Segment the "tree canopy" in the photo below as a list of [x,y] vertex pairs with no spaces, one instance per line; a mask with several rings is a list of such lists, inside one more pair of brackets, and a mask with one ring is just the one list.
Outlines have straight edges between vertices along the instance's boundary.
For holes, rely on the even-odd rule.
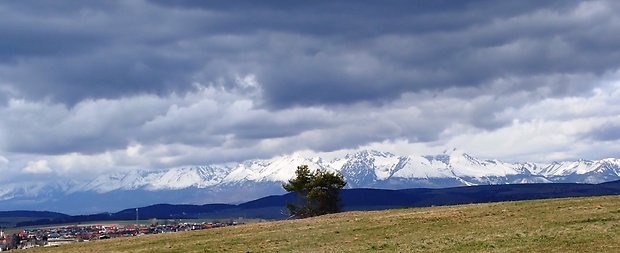
[[311,171],[306,164],[297,167],[296,173],[296,177],[283,184],[283,188],[288,192],[296,192],[298,199],[297,203],[292,203],[288,202],[286,205],[292,217],[303,218],[321,215],[331,213],[336,213],[341,211],[342,207],[339,203],[339,191],[346,186],[346,182],[341,174],[319,170]]

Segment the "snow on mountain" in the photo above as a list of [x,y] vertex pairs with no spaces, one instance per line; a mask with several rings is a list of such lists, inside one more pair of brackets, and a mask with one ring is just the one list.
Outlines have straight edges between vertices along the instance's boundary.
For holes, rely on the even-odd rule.
[[151,190],[168,189],[183,189],[191,187],[204,188],[215,185],[220,183],[227,173],[227,168],[212,166],[203,166],[199,167],[196,167],[184,169],[180,168],[172,169],[161,173],[149,175],[146,180],[148,184],[147,189]]
[[222,183],[235,183],[245,181],[268,182],[284,182],[295,177],[295,171],[298,165],[307,165],[312,169],[324,168],[320,164],[296,154],[292,156],[284,156],[268,160],[256,160],[250,161],[240,164],[231,171],[222,181]]
[[541,171],[540,175],[549,176],[567,176],[573,174],[585,174],[593,171],[599,169],[617,169],[618,164],[620,164],[618,159],[604,159],[599,161],[595,161],[585,160],[582,159],[575,162],[557,162],[553,163]]
[[3,200],[8,200],[16,197],[23,196],[24,196],[32,195],[27,193],[31,192],[30,189],[36,188],[36,184],[35,187],[30,186],[30,185],[26,187],[15,184],[10,184],[8,185],[4,185],[0,191],[0,201]]
[[571,182],[573,181],[585,183],[599,183],[616,180],[620,177],[620,159],[610,158],[596,161],[584,160],[580,160],[573,162],[555,162],[540,171],[540,175],[548,178],[554,181],[561,182]]
[[434,156],[409,156],[400,158],[400,163],[392,178],[400,178],[402,180],[412,179],[421,180],[425,180],[430,183],[438,180],[453,179],[453,182],[459,182],[464,185],[490,184],[524,182],[540,182],[540,180],[534,179],[527,179],[533,175],[528,168],[519,164],[515,164],[507,163],[496,160],[480,160],[454,148],[453,150],[447,150],[442,154]]
[[450,171],[453,176],[460,177],[482,178],[489,177],[494,177],[521,174],[523,171],[517,171],[514,167],[514,165],[491,160],[481,161],[461,151],[455,149],[449,152],[447,150],[444,154],[435,156],[426,156],[426,157],[434,168],[439,170]]
[[8,189],[0,189],[0,201],[9,200],[15,197],[14,191],[16,190],[12,189],[6,188]]
[[566,176],[574,173],[579,174],[583,174],[588,172],[593,169],[591,168],[594,162],[586,160],[580,160],[576,162],[555,162],[550,165],[546,168],[541,171],[540,175],[551,176]]
[[117,191],[150,192],[158,192],[183,191],[196,198],[209,195],[210,201],[228,201],[232,199],[282,193],[281,184],[294,177],[297,166],[306,164],[312,169],[322,169],[343,173],[349,188],[385,188],[389,189],[402,188],[431,187],[435,188],[472,185],[492,184],[545,183],[562,182],[597,183],[620,180],[620,159],[611,158],[596,161],[582,160],[571,162],[558,162],[550,164],[527,163],[508,163],[497,160],[481,160],[456,149],[450,149],[438,155],[428,156],[415,155],[399,156],[389,153],[368,150],[350,154],[330,161],[325,161],[320,158],[307,158],[297,154],[282,156],[264,160],[252,160],[233,166],[218,165],[171,169],[164,171],[137,170],[124,173],[118,172],[100,176],[92,180],[80,182],[74,181],[55,183],[31,183],[3,185],[0,189],[0,203],[12,200],[43,201],[40,199],[60,199],[64,196],[83,193],[105,194]]
[[395,170],[397,164],[399,159],[395,155],[388,153],[384,153],[376,151],[363,151],[358,153],[348,155],[345,157],[346,161],[339,170],[343,175],[347,181],[350,187],[365,187],[372,186],[375,181],[384,180],[390,177]]
[[53,183],[34,182],[30,183],[22,184],[14,183],[0,186],[0,201],[4,201],[19,198],[33,202],[43,201],[53,197],[59,193],[62,193],[66,191],[68,186],[67,185],[73,183],[71,182],[66,184],[60,183]]
[[399,162],[399,169],[395,171],[391,177],[407,179],[413,178],[420,179],[443,178],[448,178],[455,177],[454,173],[451,171],[449,169],[444,163],[424,157],[420,156],[408,156],[406,157],[402,157]]
[[126,190],[130,190],[140,188],[148,183],[144,177],[148,173],[145,171],[131,171],[127,173],[118,173],[120,172],[100,176],[89,182],[85,184],[74,187],[68,192],[72,193],[75,192],[90,191],[94,191],[100,193],[110,192],[111,191],[121,189]]
[[541,175],[542,170],[549,166],[548,164],[539,164],[530,162],[527,162],[523,163],[519,163],[518,166],[522,167],[518,170],[520,170],[524,172],[529,171],[531,174],[536,175]]

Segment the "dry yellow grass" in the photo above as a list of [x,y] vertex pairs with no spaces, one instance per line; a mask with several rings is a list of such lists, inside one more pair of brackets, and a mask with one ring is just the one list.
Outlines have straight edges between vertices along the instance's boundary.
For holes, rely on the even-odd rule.
[[258,252],[373,252],[377,251],[392,252],[620,252],[620,196],[578,198],[479,204],[442,207],[402,209],[366,212],[349,212],[301,220],[281,221],[172,234],[165,234],[82,243],[50,248],[34,249],[30,252]]

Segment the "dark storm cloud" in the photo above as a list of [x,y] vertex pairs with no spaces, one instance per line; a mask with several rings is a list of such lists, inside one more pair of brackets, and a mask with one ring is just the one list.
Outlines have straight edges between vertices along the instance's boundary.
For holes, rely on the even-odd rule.
[[592,131],[586,134],[585,136],[589,139],[591,139],[597,141],[615,141],[620,140],[620,124],[616,123],[607,123],[609,124],[604,124],[596,128]]
[[[78,12],[87,6],[78,2],[66,1],[62,3],[44,3],[32,1],[15,1],[2,3],[0,10],[3,17],[3,21],[0,26],[0,62],[17,64],[19,60],[27,59],[31,57],[37,58],[56,57],[85,53],[85,51],[102,45],[109,41],[104,34],[100,34],[101,30],[90,27],[88,23],[83,23],[85,16]],[[103,6],[99,4],[91,7],[98,8]]]
[[[242,13],[251,8],[246,18],[253,21],[239,27],[283,33],[267,46],[269,53],[250,60],[269,62],[256,67],[257,78],[263,86],[268,105],[279,108],[295,105],[347,104],[362,101],[390,101],[404,92],[418,92],[422,90],[441,90],[451,87],[475,87],[483,89],[497,79],[508,78],[517,79],[512,86],[513,90],[534,90],[541,85],[550,87],[550,94],[557,96],[572,95],[591,89],[591,85],[568,86],[560,83],[530,83],[529,79],[568,73],[573,75],[594,73],[598,75],[616,69],[619,55],[615,54],[618,36],[603,36],[614,32],[613,11],[602,17],[586,17],[581,21],[575,12],[585,3],[574,1],[547,2],[543,5],[533,2],[510,4],[482,1],[437,2],[423,4],[410,1],[403,5],[378,4],[371,2],[359,2],[344,12],[345,6],[325,3],[308,6],[287,5],[283,7],[264,5],[228,5],[223,7],[210,2],[200,4],[203,9]],[[195,9],[196,5],[184,2],[166,3]],[[287,22],[272,22],[276,18]]]
[[175,92],[183,92],[191,89],[191,74],[201,65],[196,63],[198,59],[168,54],[167,46],[176,41],[175,32],[181,35],[188,32],[181,23],[164,29],[159,26],[166,22],[165,18],[161,19],[152,11],[139,9],[144,6],[110,1],[110,4],[83,4],[79,2],[48,3],[32,2],[33,7],[25,3],[0,6],[4,21],[0,27],[0,81],[14,88],[20,97],[32,99],[49,99],[53,101],[71,105],[88,98],[114,98],[146,93],[165,95]]
[[[385,102],[399,97],[402,93],[470,86],[483,88],[491,82],[501,78],[525,78],[561,73],[603,73],[618,67],[620,38],[613,23],[615,3],[605,2],[612,10],[605,15],[578,20],[573,14],[583,1],[521,1],[508,3],[492,1],[437,1],[273,2],[169,1],[129,2],[111,1],[95,4],[79,2],[21,2],[3,4],[1,10],[4,22],[0,27],[0,81],[16,89],[20,96],[32,99],[49,99],[71,106],[86,98],[116,98],[148,93],[163,96],[172,93],[183,93],[193,89],[193,81],[232,88],[235,75],[255,74],[264,92],[264,104],[273,108],[330,104],[348,104],[363,101]],[[571,94],[589,89],[588,85],[569,88],[559,84],[549,86],[558,94]],[[514,84],[514,90],[529,89],[539,84]]]
[[26,66],[8,70],[10,76],[19,80],[20,85],[19,89],[27,94],[26,96],[39,99],[51,96],[52,100],[70,105],[73,105],[85,99],[94,98],[116,98],[148,93],[160,95],[167,95],[175,91],[183,91],[191,88],[189,84],[185,85],[177,85],[176,81],[187,79],[181,67],[189,67],[186,61],[170,59],[162,59],[155,54],[146,54],[149,56],[133,56],[133,51],[128,57],[123,53],[110,52],[106,54],[94,55],[87,57],[61,58],[31,62]]

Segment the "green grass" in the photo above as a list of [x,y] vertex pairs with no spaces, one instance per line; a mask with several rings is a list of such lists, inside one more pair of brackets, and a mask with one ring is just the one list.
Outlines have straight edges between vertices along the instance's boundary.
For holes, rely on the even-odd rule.
[[269,222],[208,230],[115,239],[36,249],[30,252],[620,252],[620,196],[579,198],[480,204],[440,207],[401,209],[365,212],[349,212],[300,220]]

